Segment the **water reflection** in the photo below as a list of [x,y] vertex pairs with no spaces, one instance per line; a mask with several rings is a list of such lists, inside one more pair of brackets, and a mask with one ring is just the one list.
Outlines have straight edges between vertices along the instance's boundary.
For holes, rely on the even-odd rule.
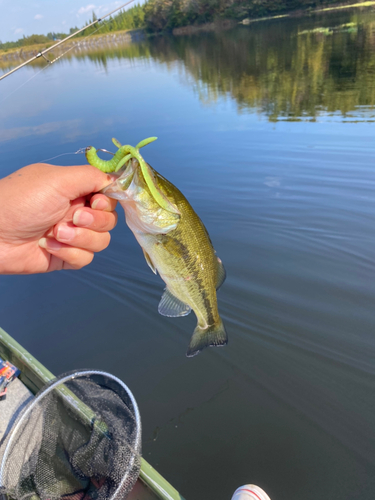
[[[131,44],[114,43],[101,45],[78,47],[66,54],[65,59],[89,60],[107,70],[108,60],[154,60],[166,64],[170,70],[178,63],[184,79],[195,88],[202,102],[207,103],[215,102],[220,96],[229,96],[235,100],[240,112],[250,108],[265,113],[270,120],[314,119],[323,113],[339,113],[343,119],[374,119],[375,90],[375,14],[371,11],[361,13],[348,11],[339,15],[326,14],[308,18],[275,20],[271,22],[254,24],[224,31],[190,36],[172,37],[158,37]],[[33,63],[36,69],[43,67],[46,63],[40,59]],[[58,54],[51,54],[52,59]]]
[[79,136],[83,134],[82,129],[81,131],[82,120],[78,119],[72,120],[50,122],[40,125],[24,126],[0,129],[0,143],[20,139],[31,136],[42,136],[53,133],[64,132],[64,137],[67,142],[74,140]]
[[159,37],[136,44],[80,50],[67,57],[80,59],[88,59],[106,69],[109,59],[154,60],[166,64],[170,70],[174,70],[177,63],[182,75],[182,79],[194,87],[203,103],[212,103],[222,96],[228,96],[236,100],[239,113],[253,108],[263,113],[271,120],[285,119],[289,120],[314,119],[323,114],[340,114],[341,119],[360,120],[372,120],[375,116],[375,13],[360,14],[347,12],[336,16],[329,15],[310,18],[281,20],[196,36],[169,37]]

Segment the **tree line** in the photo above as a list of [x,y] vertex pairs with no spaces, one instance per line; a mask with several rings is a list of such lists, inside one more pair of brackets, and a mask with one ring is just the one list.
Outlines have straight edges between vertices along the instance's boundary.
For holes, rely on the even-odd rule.
[[24,36],[18,40],[14,42],[6,42],[2,43],[0,40],[0,50],[6,50],[16,48],[20,48],[32,45],[41,44],[49,44],[55,40],[64,38],[68,35],[64,33],[57,33],[51,32],[46,35],[41,35],[35,34],[28,36]]
[[[171,31],[175,28],[189,25],[206,23],[222,19],[230,19],[239,20],[250,17],[255,18],[280,14],[299,9],[310,9],[337,3],[342,3],[342,0],[149,0],[142,5],[137,5],[125,11],[122,11],[97,25],[89,27],[77,36],[86,36],[96,32],[100,34],[135,29],[143,29],[150,33]],[[46,44],[58,39],[64,39],[68,34],[51,32],[46,35],[37,35],[25,36],[14,42],[0,42],[0,50],[6,50],[14,48],[20,48],[36,44]],[[87,26],[98,18],[93,11],[92,20],[86,23]],[[70,34],[74,33],[78,28],[70,28]]]
[[[125,11],[122,11],[106,20],[88,28],[81,32],[77,37],[87,36],[96,32],[100,34],[141,28],[145,29],[145,15],[144,6],[137,5]],[[0,50],[7,50],[17,48],[21,48],[37,44],[50,44],[54,41],[64,39],[69,35],[79,30],[78,26],[73,28],[70,28],[69,33],[57,33],[53,32],[43,35],[34,34],[29,36],[24,36],[16,41],[14,42],[0,42]],[[92,14],[92,19],[85,23],[87,25],[98,19],[94,11]]]

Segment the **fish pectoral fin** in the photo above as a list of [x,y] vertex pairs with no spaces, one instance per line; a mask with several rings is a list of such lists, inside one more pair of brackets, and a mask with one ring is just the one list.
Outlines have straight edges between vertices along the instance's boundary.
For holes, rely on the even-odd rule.
[[226,272],[222,262],[220,258],[217,257],[217,277],[216,290],[217,290],[221,287],[224,282],[226,278]]
[[193,333],[186,355],[188,357],[192,357],[198,354],[202,350],[207,347],[217,347],[226,345],[228,343],[228,339],[226,331],[222,321],[220,320],[217,324],[211,325],[205,329],[203,329],[197,326]]
[[152,261],[148,253],[143,249],[142,248],[144,255],[145,259],[148,265],[155,275],[156,273],[157,275],[157,270]]
[[158,311],[161,315],[169,317],[179,317],[188,315],[191,311],[190,307],[175,296],[166,288],[164,292],[158,307]]

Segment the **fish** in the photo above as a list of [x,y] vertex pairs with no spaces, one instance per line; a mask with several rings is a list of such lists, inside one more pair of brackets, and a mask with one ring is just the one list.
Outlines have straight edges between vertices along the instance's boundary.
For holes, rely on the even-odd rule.
[[[216,292],[225,281],[226,273],[221,259],[217,256],[206,228],[184,195],[170,182],[147,163],[139,156],[128,159],[126,165],[114,182],[102,190],[105,195],[118,200],[124,210],[126,222],[142,249],[147,264],[155,274],[159,274],[166,286],[157,310],[161,315],[169,317],[179,317],[186,316],[193,310],[197,319],[197,324],[190,341],[186,355],[191,358],[207,347],[223,346],[228,343],[227,332],[218,311]],[[91,165],[93,160],[93,151],[89,154]]]

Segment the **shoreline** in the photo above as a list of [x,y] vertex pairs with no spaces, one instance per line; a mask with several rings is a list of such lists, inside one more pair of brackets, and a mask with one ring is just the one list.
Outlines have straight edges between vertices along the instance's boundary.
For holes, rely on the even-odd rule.
[[[171,33],[175,36],[181,36],[195,34],[200,32],[204,32],[229,29],[238,24],[248,25],[253,23],[285,18],[302,17],[308,15],[353,8],[366,8],[375,6],[375,0],[368,0],[368,1],[353,3],[341,3],[333,6],[321,7],[313,9],[300,9],[291,11],[287,13],[264,17],[254,18],[246,18],[240,21],[230,19],[226,19],[198,25],[189,25],[173,29]],[[149,36],[159,36],[163,34],[148,34],[142,29],[129,30],[103,34],[97,34],[72,40],[62,47],[56,49],[56,54],[59,56],[68,50],[97,47],[104,45],[130,44],[139,42]],[[8,66],[13,67],[15,62],[22,62],[36,55],[42,50],[53,46],[53,41],[49,44],[39,44],[18,48],[10,49],[6,51],[0,49],[0,68],[9,70]]]
[[[97,34],[86,37],[82,37],[74,39],[61,46],[56,48],[52,53],[60,56],[69,50],[80,50],[83,48],[91,48],[99,46],[108,45],[112,46],[118,44],[118,43],[125,44],[135,43],[147,37],[144,31],[139,29],[137,30],[129,30],[103,34]],[[24,61],[36,55],[41,51],[52,46],[56,42],[52,42],[49,44],[38,44],[19,48],[11,49],[7,51],[0,51],[0,62],[4,67],[4,63],[10,63]],[[48,54],[45,55],[48,59]]]
[[246,18],[238,23],[246,25],[256,22],[278,19],[282,18],[295,17],[302,17],[306,15],[323,13],[330,11],[346,9],[355,8],[366,8],[370,7],[375,6],[375,0],[368,0],[368,1],[353,3],[341,3],[334,6],[314,8],[315,9],[301,9],[290,11],[289,13],[272,16],[263,17],[259,18]]

